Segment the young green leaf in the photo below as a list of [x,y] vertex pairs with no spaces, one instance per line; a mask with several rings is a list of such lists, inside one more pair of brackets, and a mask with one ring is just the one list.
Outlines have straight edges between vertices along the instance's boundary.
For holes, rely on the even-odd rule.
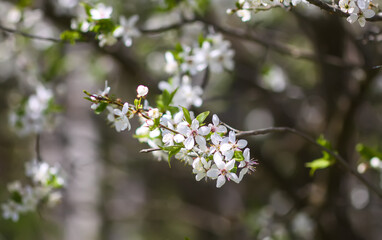
[[102,113],[106,108],[108,105],[107,103],[100,103],[98,107],[93,111],[97,114],[98,114]]
[[313,176],[314,172],[319,169],[324,169],[334,164],[334,161],[328,159],[322,158],[314,160],[311,162],[309,162],[305,164],[306,167],[311,168],[310,173],[311,176]]
[[240,151],[235,151],[234,154],[233,160],[234,158],[234,160],[239,162],[244,160],[244,157],[242,152]]
[[362,157],[366,160],[368,160],[374,157],[378,157],[378,158],[382,159],[382,153],[378,151],[377,150],[366,146],[362,144],[357,144],[356,149]]
[[186,120],[190,125],[192,122],[189,111],[185,108],[183,107],[182,106],[184,116]]
[[202,113],[197,116],[196,119],[200,122],[198,123],[202,124],[208,116],[210,112],[208,111],[206,111]]
[[70,42],[70,44],[74,45],[76,41],[81,39],[81,33],[80,33],[76,31],[66,30],[68,31],[65,31],[60,34],[60,38],[61,40]]

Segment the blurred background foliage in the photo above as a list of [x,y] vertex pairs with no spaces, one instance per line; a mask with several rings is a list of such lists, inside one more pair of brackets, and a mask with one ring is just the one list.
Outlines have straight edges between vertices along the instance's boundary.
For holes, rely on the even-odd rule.
[[[9,125],[8,116],[24,96],[30,95],[36,82],[42,82],[54,89],[56,102],[64,108],[56,117],[55,126],[41,135],[41,153],[45,161],[60,164],[65,171],[68,182],[62,203],[53,209],[41,207],[37,213],[24,215],[18,223],[0,219],[0,240],[17,239],[129,239],[133,240],[156,239],[209,239],[379,239],[382,234],[382,207],[380,199],[342,168],[336,165],[328,169],[317,171],[312,178],[304,164],[322,156],[320,150],[296,136],[288,134],[274,134],[247,138],[252,155],[258,159],[257,171],[239,184],[229,183],[217,190],[214,182],[196,182],[190,168],[174,160],[170,169],[167,163],[155,161],[151,154],[140,154],[139,150],[147,147],[133,138],[134,131],[117,134],[102,117],[93,114],[83,97],[82,90],[96,91],[103,88],[104,79],[108,80],[113,94],[128,101],[134,98],[136,85],[143,84],[150,88],[149,100],[154,101],[158,83],[170,77],[164,72],[164,52],[175,48],[177,42],[193,45],[200,33],[222,29],[249,32],[263,41],[255,41],[225,32],[225,38],[231,41],[235,54],[235,71],[210,75],[203,96],[203,107],[191,109],[197,113],[208,110],[219,115],[221,120],[238,129],[247,130],[276,126],[286,126],[296,128],[316,137],[323,134],[352,167],[356,168],[361,159],[355,148],[357,143],[381,149],[382,115],[382,76],[376,66],[381,65],[382,45],[370,37],[380,34],[381,23],[367,23],[365,28],[348,24],[345,20],[327,14],[315,7],[300,6],[288,11],[280,9],[256,13],[250,23],[243,23],[235,16],[226,15],[226,9],[234,7],[234,0],[197,0],[193,1],[167,0],[114,0],[103,3],[114,7],[113,16],[138,14],[140,18],[138,25],[146,29],[154,29],[181,21],[180,15],[197,15],[201,20],[175,29],[155,34],[144,34],[127,49],[121,42],[111,47],[99,48],[96,42],[78,43],[74,45],[42,41],[0,31],[0,201],[7,199],[6,184],[16,179],[25,179],[23,164],[35,156],[35,136],[18,136]],[[10,10],[16,4],[24,10],[24,23],[16,27],[37,35],[56,37],[70,26],[77,0],[0,1],[0,25],[7,23]],[[309,57],[292,56],[279,48],[285,45],[310,53]],[[376,185],[382,180],[379,172],[369,169],[364,176]],[[203,73],[193,78],[193,84],[202,84]],[[140,125],[133,121],[133,129]]]

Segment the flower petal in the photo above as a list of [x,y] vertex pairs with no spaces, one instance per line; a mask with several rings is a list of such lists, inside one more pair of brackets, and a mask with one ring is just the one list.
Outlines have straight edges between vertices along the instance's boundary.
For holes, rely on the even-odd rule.
[[224,185],[226,181],[225,176],[221,175],[220,175],[217,180],[217,184],[216,187],[219,188]]
[[185,148],[188,150],[192,149],[194,147],[195,141],[194,143],[194,138],[191,136],[187,138],[184,142]]
[[211,169],[207,171],[207,176],[214,179],[215,178],[217,178],[219,176],[220,172],[218,169]]

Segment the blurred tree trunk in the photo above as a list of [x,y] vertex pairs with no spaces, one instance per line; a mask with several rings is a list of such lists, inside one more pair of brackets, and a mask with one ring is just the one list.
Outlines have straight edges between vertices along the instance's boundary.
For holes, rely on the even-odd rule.
[[67,108],[64,134],[67,140],[66,155],[67,160],[70,161],[70,170],[68,178],[66,212],[66,218],[64,232],[64,240],[92,240],[99,239],[102,221],[100,217],[99,209],[99,205],[102,198],[100,195],[102,184],[102,166],[98,146],[99,132],[90,116],[93,114],[89,109],[89,103],[82,100],[82,92],[78,89],[86,89],[88,81],[81,76],[77,77],[74,76],[67,80],[68,91],[67,102]]

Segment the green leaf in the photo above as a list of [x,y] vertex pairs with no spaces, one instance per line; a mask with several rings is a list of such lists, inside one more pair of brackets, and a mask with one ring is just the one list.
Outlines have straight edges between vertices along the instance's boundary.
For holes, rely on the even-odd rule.
[[178,153],[182,147],[180,146],[160,146],[158,147],[164,151],[168,152],[168,162],[170,169],[171,167],[171,162],[170,164],[171,158],[171,157]]
[[183,113],[186,120],[190,125],[192,122],[189,111],[187,110],[189,109],[187,109],[183,107],[182,106]]
[[19,0],[16,5],[17,7],[23,9],[32,5],[33,1],[32,3],[32,0]]
[[171,162],[170,164],[171,158],[171,157],[175,155],[180,151],[181,147],[177,147],[179,148],[173,150],[169,152],[168,158],[168,162],[170,169],[171,167]]
[[199,34],[198,39],[198,40],[199,47],[202,47],[203,43],[205,40],[203,34]]
[[107,103],[102,103],[104,102],[100,103],[98,107],[93,111],[97,114],[98,114],[102,113],[106,108],[108,105]]
[[177,51],[174,53],[178,54],[177,53],[183,52],[183,48],[181,44],[179,43],[178,42],[175,46],[174,50]]
[[369,160],[374,157],[378,157],[378,158],[382,159],[382,153],[377,150],[366,146],[362,144],[357,144],[356,149],[359,153],[365,160]]
[[139,109],[140,107],[142,98],[138,98],[140,99],[135,99],[134,101],[134,105],[136,109]]
[[313,176],[314,172],[319,169],[324,169],[334,164],[334,161],[328,159],[322,158],[314,160],[311,162],[309,162],[305,164],[306,167],[311,168],[310,173],[311,176]]
[[[323,135],[319,135],[321,136],[315,141],[322,146],[327,148],[331,150],[333,150],[331,143],[327,140],[325,139]],[[330,160],[334,160],[336,159],[327,152],[326,151],[322,151],[323,157],[325,159]]]
[[11,194],[10,198],[15,202],[21,204],[23,199],[23,196],[19,193],[21,192],[15,191],[14,190]]
[[61,40],[70,42],[71,44],[75,44],[76,41],[81,39],[82,37],[81,33],[77,32],[79,31],[74,31],[68,30],[66,31],[65,31],[60,34],[60,38]]
[[[166,90],[165,89],[161,95],[160,94],[157,100],[157,106],[161,113],[162,112],[166,112],[166,111],[171,109],[170,105],[172,102],[173,98],[177,91],[177,89],[171,93]],[[178,110],[174,112],[178,112]]]
[[230,172],[235,173],[237,172],[237,166],[234,166],[230,171]]
[[239,162],[244,160],[244,157],[242,152],[240,151],[235,151],[234,154],[233,160],[234,158],[234,160]]
[[198,123],[202,124],[208,116],[210,112],[208,111],[206,111],[202,113],[197,116],[196,119],[200,122]]
[[96,21],[96,25],[91,28],[91,32],[92,31],[98,34],[105,34],[112,33],[116,28],[117,27],[115,23],[110,19],[101,19]]

